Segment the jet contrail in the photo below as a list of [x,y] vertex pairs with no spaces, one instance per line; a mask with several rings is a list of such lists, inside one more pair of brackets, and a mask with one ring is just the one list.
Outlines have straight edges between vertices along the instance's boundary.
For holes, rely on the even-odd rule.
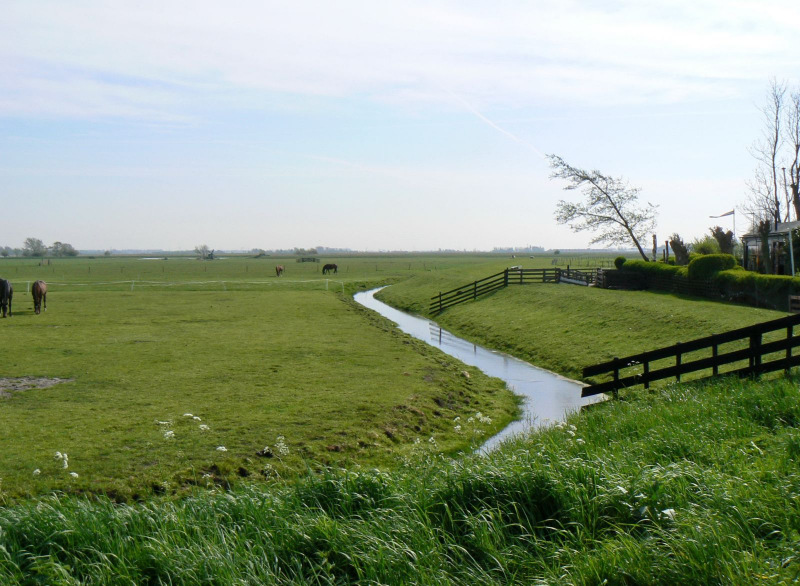
[[534,151],[538,155],[543,158],[547,157],[542,151],[532,144],[509,131],[501,127],[484,115],[465,100],[456,94],[445,88],[440,88],[445,92],[460,103],[473,114],[485,123],[494,129],[511,139]]

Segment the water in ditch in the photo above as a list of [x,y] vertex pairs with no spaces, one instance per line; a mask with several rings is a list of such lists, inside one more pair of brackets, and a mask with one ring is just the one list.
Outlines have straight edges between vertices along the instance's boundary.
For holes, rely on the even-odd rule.
[[567,413],[578,410],[583,406],[603,400],[602,395],[581,399],[581,384],[503,353],[485,348],[455,336],[432,321],[400,311],[374,298],[375,293],[382,288],[377,289],[358,293],[353,297],[357,302],[396,323],[400,330],[438,348],[468,365],[476,367],[488,375],[502,379],[511,390],[523,398],[523,415],[490,439],[482,446],[482,450],[491,449],[504,439],[532,428],[564,420]]

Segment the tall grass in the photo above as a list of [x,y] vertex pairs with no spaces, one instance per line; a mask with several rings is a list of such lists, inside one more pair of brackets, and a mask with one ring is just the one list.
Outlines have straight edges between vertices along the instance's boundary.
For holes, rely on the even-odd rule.
[[389,472],[356,467],[308,475],[292,484],[206,491],[180,500],[155,499],[143,504],[117,505],[104,498],[52,497],[0,510],[0,579],[7,583],[214,583],[345,584],[349,583],[502,584],[562,583],[577,584],[732,584],[787,583],[800,578],[800,559],[797,554],[800,531],[800,418],[800,393],[795,378],[764,382],[725,380],[713,384],[676,386],[599,406],[568,421],[507,443],[488,456],[463,455],[452,459],[432,453],[424,444],[399,469]]

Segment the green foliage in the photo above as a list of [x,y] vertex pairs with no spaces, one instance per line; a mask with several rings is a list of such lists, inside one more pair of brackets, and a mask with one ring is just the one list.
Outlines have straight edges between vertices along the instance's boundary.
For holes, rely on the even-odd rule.
[[717,240],[711,236],[705,236],[705,237],[696,239],[691,243],[690,247],[693,252],[700,255],[711,255],[720,254],[721,252],[719,244]]
[[718,272],[731,269],[737,265],[736,260],[732,255],[726,254],[706,254],[695,257],[691,260],[688,266],[688,275],[691,279],[700,280],[704,280],[712,278]]
[[628,260],[624,266],[625,270],[637,271],[649,275],[671,277],[674,275],[684,275],[688,272],[686,267],[658,262],[649,262],[634,260]]
[[623,256],[619,256],[614,259],[614,264],[617,270],[621,270],[627,259]]
[[758,577],[775,584],[795,582],[800,568],[796,555],[800,510],[797,505],[800,403],[797,380],[749,381],[730,379],[702,386],[674,385],[655,393],[638,392],[508,442],[489,455],[437,456],[424,444],[396,470],[332,469],[306,475],[292,484],[241,487],[232,491],[198,490],[183,499],[154,498],[145,503],[118,505],[103,497],[53,496],[0,509],[0,579],[3,583],[264,584],[534,584],[748,584]]
[[715,278],[725,286],[730,296],[743,295],[754,292],[766,299],[779,299],[785,303],[786,296],[800,294],[800,278],[783,275],[760,274],[738,268],[724,271],[717,274]]

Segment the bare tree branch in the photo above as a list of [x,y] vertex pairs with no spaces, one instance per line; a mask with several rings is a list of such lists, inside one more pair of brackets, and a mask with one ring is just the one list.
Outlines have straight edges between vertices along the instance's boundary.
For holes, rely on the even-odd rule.
[[570,225],[571,229],[577,232],[586,230],[597,233],[590,243],[622,244],[632,242],[644,260],[649,260],[640,243],[646,233],[654,228],[657,206],[649,203],[642,207],[637,199],[641,189],[632,187],[623,179],[609,177],[596,170],[588,171],[570,165],[557,155],[547,155],[552,171],[551,178],[567,180],[566,190],[582,189],[585,198],[584,202],[575,203],[562,200],[557,203],[556,212],[557,223]]

